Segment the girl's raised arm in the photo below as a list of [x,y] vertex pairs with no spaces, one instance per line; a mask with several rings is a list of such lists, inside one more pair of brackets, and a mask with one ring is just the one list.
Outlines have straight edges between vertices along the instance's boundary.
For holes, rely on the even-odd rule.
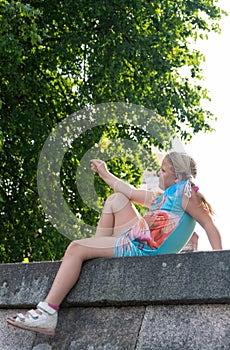
[[138,189],[122,180],[117,177],[108,171],[106,164],[104,161],[96,159],[92,159],[91,162],[91,169],[99,174],[99,175],[115,192],[119,192],[124,194],[127,198],[136,203],[140,204],[145,207],[150,207],[152,201],[154,197],[154,193],[155,192],[141,189]]

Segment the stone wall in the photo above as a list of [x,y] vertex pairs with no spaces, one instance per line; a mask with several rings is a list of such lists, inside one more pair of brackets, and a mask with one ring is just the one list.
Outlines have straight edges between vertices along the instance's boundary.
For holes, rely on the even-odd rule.
[[59,321],[56,335],[52,337],[36,334],[8,327],[5,321],[7,316],[29,309],[45,297],[61,262],[47,262],[23,264],[8,264],[0,265],[0,350],[62,350],[66,349],[71,350],[144,350],[179,349],[206,350],[230,349],[230,251],[220,251],[218,252],[202,252],[144,257],[97,259],[86,262],[83,267],[79,280],[64,301],[60,313]]

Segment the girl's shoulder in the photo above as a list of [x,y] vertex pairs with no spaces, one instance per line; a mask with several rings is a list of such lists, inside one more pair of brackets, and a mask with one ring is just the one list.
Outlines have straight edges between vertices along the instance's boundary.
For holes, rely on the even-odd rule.
[[184,191],[186,186],[187,186],[187,181],[183,181],[185,180],[181,181],[180,181],[167,188],[164,193],[166,196],[169,195],[182,195]]
[[183,195],[186,184],[187,181],[180,181],[167,188],[167,189],[156,197],[153,200],[151,205],[153,210],[158,209],[163,206],[168,208],[172,206],[172,205],[176,206],[181,206],[182,202]]

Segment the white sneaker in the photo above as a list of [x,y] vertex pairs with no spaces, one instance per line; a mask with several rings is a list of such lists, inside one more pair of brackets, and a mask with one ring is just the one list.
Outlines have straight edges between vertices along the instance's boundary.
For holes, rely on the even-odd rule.
[[37,305],[37,309],[42,313],[38,314],[35,310],[29,310],[25,316],[21,313],[17,314],[16,317],[10,317],[7,319],[7,323],[12,326],[20,328],[26,330],[53,336],[55,333],[55,329],[57,325],[58,314],[57,311],[50,307],[47,302],[41,302]]

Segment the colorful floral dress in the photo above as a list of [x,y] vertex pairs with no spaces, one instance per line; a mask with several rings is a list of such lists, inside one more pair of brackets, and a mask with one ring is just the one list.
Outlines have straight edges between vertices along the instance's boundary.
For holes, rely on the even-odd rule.
[[164,193],[154,199],[151,205],[151,209],[132,227],[123,233],[117,238],[114,250],[114,256],[118,257],[125,256],[136,256],[162,254],[176,253],[180,251],[192,235],[195,225],[195,220],[190,215],[186,213],[182,207],[182,197],[184,192],[186,194],[188,182],[186,181],[181,181],[167,188]]

